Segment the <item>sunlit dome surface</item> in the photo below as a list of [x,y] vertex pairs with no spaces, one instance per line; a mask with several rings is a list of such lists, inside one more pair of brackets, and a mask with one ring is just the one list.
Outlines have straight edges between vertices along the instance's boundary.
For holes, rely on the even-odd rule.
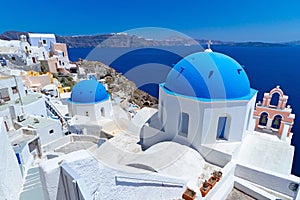
[[247,96],[251,93],[249,80],[246,73],[239,63],[232,58],[221,53],[209,52],[199,52],[190,55],[184,58],[177,63],[169,73],[163,87],[171,92],[192,97],[210,99],[235,99]]
[[109,96],[104,86],[96,80],[92,79],[90,80],[83,80],[77,83],[73,88],[71,94],[71,98],[68,100],[75,103],[95,103],[100,102],[109,98]]

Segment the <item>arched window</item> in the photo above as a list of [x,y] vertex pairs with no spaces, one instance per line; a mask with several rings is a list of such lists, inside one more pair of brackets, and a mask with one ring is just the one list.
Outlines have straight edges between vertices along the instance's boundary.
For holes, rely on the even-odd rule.
[[268,121],[268,113],[264,112],[262,114],[261,112],[259,123],[259,125],[264,126],[266,126]]
[[270,105],[276,106],[277,107],[279,100],[280,96],[279,93],[276,92],[272,94],[272,99],[271,97]]
[[274,116],[272,123],[272,126],[270,127],[277,129],[279,129],[281,124],[282,116],[281,115],[278,115]]
[[101,116],[104,117],[105,117],[105,111],[103,106],[101,109]]

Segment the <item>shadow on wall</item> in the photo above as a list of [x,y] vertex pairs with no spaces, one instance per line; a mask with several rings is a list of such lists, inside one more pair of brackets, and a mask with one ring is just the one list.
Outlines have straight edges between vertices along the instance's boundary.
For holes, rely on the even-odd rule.
[[162,187],[182,188],[183,188],[183,183],[167,182],[157,180],[143,179],[127,177],[116,176],[115,179],[116,185],[130,186],[137,187],[143,186]]

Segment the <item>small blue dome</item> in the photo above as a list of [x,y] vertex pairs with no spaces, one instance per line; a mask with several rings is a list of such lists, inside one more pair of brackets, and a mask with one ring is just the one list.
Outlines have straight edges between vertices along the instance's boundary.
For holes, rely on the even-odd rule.
[[68,100],[75,103],[96,103],[105,100],[109,98],[109,96],[104,86],[96,80],[92,79],[88,80],[83,80],[79,82],[72,88],[71,96],[72,97]]
[[199,52],[190,55],[178,62],[168,74],[164,87],[171,92],[192,97],[210,99],[234,99],[243,97],[248,95],[251,93],[249,80],[246,73],[239,63],[230,57],[220,53],[210,52]]

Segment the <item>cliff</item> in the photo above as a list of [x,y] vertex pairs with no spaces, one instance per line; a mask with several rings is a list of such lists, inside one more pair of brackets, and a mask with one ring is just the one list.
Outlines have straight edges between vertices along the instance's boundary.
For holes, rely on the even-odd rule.
[[190,45],[194,45],[199,44],[192,39],[180,38],[174,38],[163,40],[153,40],[147,39],[133,35],[121,34],[102,34],[104,35],[81,36],[56,36],[57,42],[66,43],[69,48],[83,48],[106,47],[142,47],[165,46],[177,46]]
[[27,35],[28,33],[28,32],[12,31],[5,31],[7,32],[2,32],[4,33],[0,34],[0,39],[5,40],[19,40],[21,34],[22,35]]
[[[56,35],[56,39],[58,43],[66,43],[69,48],[83,48],[106,47],[136,47],[167,46],[177,46],[190,45],[194,45],[199,44],[194,40],[180,37],[176,37],[170,38],[163,40],[153,40],[147,39],[133,35],[123,34],[101,34],[99,35],[77,36],[62,36]],[[20,37],[20,35],[27,35],[28,37],[28,32],[10,31],[6,31],[0,35],[0,39],[7,40],[18,40]]]
[[[83,48],[106,47],[144,47],[167,46],[186,46],[202,44],[206,44],[207,40],[205,39],[196,39],[188,38],[177,36],[166,38],[163,40],[158,40],[142,38],[135,35],[121,34],[98,34],[100,35],[72,36],[62,36],[56,35],[56,39],[58,43],[66,43],[69,48]],[[296,45],[300,45],[300,41],[294,41],[283,43],[275,43],[253,42],[227,42],[216,40],[212,40],[213,45],[239,46],[279,46]],[[0,35],[0,39],[7,40],[18,40],[21,34],[28,35],[28,32],[10,31],[6,31]]]
[[126,99],[130,102],[133,102],[141,107],[146,106],[151,107],[156,106],[158,102],[156,98],[141,90],[137,88],[135,84],[124,76],[119,73],[114,69],[100,62],[94,61],[89,61],[83,60],[77,62],[78,67],[80,67],[83,71],[82,75],[79,74],[79,77],[83,77],[90,73],[95,75],[98,80],[103,80],[108,86],[108,92],[114,96],[115,94],[122,99]]

